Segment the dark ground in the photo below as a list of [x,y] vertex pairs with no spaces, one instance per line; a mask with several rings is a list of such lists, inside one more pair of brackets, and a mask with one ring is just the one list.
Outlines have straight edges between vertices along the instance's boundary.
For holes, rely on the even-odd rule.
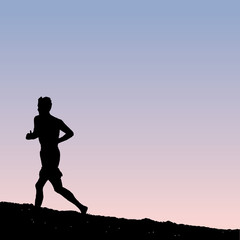
[[0,202],[0,231],[2,236],[1,239],[57,239],[97,239],[101,240],[110,239],[121,239],[128,240],[126,239],[136,240],[141,239],[178,240],[201,240],[240,240],[240,235],[239,230],[227,230],[215,229],[204,227],[200,227],[177,224],[170,222],[157,222],[149,219],[137,220],[120,219],[112,217],[95,216],[91,215],[82,216],[80,213],[73,211],[60,211],[44,208],[37,209],[31,204],[20,204],[4,202]]

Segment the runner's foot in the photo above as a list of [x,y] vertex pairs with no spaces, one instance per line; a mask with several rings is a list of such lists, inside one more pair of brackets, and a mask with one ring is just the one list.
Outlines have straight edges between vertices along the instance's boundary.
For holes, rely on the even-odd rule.
[[81,214],[86,215],[88,208],[89,207],[83,206],[80,208]]

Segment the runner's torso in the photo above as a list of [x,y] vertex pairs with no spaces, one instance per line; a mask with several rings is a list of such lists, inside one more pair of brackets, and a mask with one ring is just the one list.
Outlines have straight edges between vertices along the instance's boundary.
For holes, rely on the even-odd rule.
[[57,148],[58,148],[58,141],[60,132],[60,128],[61,120],[50,115],[46,116],[37,116],[36,119],[36,130],[38,134],[40,145],[41,143],[41,151],[52,151]]

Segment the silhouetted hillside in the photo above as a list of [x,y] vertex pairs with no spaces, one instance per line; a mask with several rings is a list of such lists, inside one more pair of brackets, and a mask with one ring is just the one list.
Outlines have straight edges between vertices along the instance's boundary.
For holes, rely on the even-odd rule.
[[32,204],[18,204],[14,203],[0,202],[0,227],[1,235],[5,237],[0,239],[40,239],[43,237],[47,239],[59,237],[61,239],[125,239],[137,240],[140,239],[157,239],[161,240],[174,239],[179,240],[183,239],[196,240],[200,239],[205,240],[209,239],[216,240],[239,240],[239,230],[226,230],[214,229],[203,227],[198,227],[172,223],[173,222],[158,222],[147,219],[139,220],[135,220],[119,219],[112,217],[95,216],[91,215],[82,216],[80,213],[73,211],[58,211],[45,208],[36,209]]

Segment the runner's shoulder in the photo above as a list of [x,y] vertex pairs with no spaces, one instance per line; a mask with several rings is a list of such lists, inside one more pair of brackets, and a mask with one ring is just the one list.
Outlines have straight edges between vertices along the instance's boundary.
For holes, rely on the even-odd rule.
[[62,120],[56,117],[51,115],[53,121],[54,121],[59,124],[62,124],[64,122]]
[[39,115],[38,115],[34,117],[34,122],[39,120]]

